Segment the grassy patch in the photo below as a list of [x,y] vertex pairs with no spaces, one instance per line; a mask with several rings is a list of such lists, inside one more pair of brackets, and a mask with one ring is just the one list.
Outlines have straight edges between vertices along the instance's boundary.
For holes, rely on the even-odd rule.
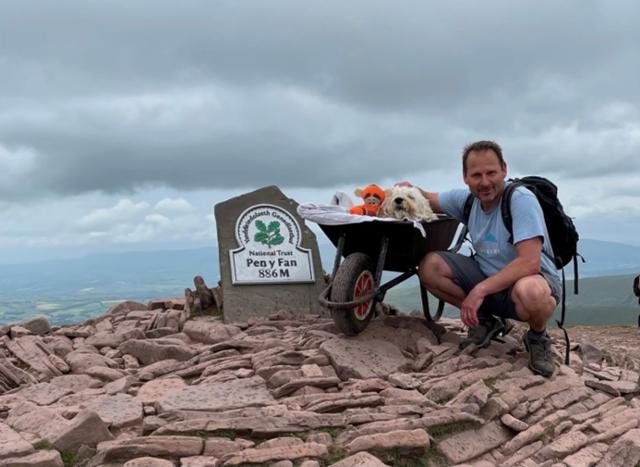
[[37,450],[54,450],[56,449],[54,445],[52,443],[45,439],[43,439],[34,444],[33,447]]
[[347,457],[347,452],[345,448],[340,447],[330,446],[328,455],[324,458],[319,460],[321,467],[327,467]]
[[493,378],[488,378],[483,380],[483,381],[487,387],[489,387],[492,391],[495,390],[495,386],[496,382],[501,378],[498,377],[491,377]]
[[232,440],[236,440],[234,439],[240,434],[236,431],[231,429],[220,429],[222,430],[217,430],[211,433],[207,433],[206,437],[207,436],[216,436],[228,438]]
[[393,449],[380,452],[373,452],[377,457],[385,463],[398,467],[428,467],[431,465],[423,453],[418,454],[409,452],[407,450]]
[[471,421],[464,421],[462,422],[455,422],[437,425],[427,428],[428,433],[434,438],[437,439],[453,434],[473,429],[478,429],[482,426],[480,423]]
[[424,458],[427,463],[428,467],[436,467],[445,466],[448,464],[447,460],[442,453],[438,450],[436,446],[432,444],[425,454]]
[[76,451],[66,450],[61,450],[60,453],[64,466],[65,467],[73,467],[77,465],[79,460],[78,455]]

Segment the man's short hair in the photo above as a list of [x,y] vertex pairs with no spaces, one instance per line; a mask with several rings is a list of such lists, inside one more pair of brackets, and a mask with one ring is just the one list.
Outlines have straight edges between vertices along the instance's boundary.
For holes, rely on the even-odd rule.
[[466,174],[467,173],[467,169],[466,165],[469,154],[473,151],[478,151],[480,152],[488,150],[492,150],[497,156],[499,163],[503,168],[505,164],[503,157],[501,147],[494,141],[483,140],[469,144],[464,148],[462,160],[463,166],[463,173]]

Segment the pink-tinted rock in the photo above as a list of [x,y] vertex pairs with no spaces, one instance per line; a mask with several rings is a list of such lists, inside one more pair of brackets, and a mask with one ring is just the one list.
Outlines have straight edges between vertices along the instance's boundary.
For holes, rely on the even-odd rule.
[[361,451],[368,451],[375,450],[380,451],[398,449],[421,450],[426,451],[430,446],[430,437],[424,429],[417,429],[408,431],[405,430],[393,431],[386,433],[380,433],[359,437],[350,442],[346,447],[348,453],[353,453]]
[[165,339],[155,339],[151,341],[139,339],[132,339],[122,343],[118,348],[123,354],[130,354],[136,357],[142,364],[146,365],[164,360],[172,359],[180,361],[190,360],[196,353],[196,351],[180,341]]
[[23,456],[32,453],[34,449],[31,444],[26,441],[17,433],[14,430],[4,423],[0,422],[0,458],[14,457]]
[[438,448],[452,464],[462,463],[479,456],[497,447],[502,445],[511,438],[510,432],[499,423],[491,422],[478,429],[467,430],[448,437],[438,443]]
[[97,447],[97,452],[91,463],[96,465],[123,462],[140,457],[162,457],[179,458],[199,455],[202,453],[204,442],[201,438],[186,436],[149,436],[102,442]]
[[361,340],[331,339],[321,345],[320,350],[328,356],[339,377],[344,380],[351,378],[367,378],[384,377],[411,367],[411,362],[401,352],[397,346],[387,341],[377,340]]
[[87,410],[96,412],[105,423],[114,427],[123,427],[133,425],[141,424],[143,415],[142,403],[138,399],[126,394],[117,394],[112,396],[103,396],[95,399],[85,405]]
[[35,385],[29,386],[21,390],[20,393],[24,398],[33,402],[39,405],[48,405],[52,404],[64,396],[73,392],[69,389],[68,389],[53,385],[49,383],[40,383]]
[[230,381],[208,385],[189,386],[171,394],[158,402],[161,411],[176,410],[208,410],[213,411],[272,404],[275,400],[269,392],[263,379],[258,376]]
[[222,461],[216,457],[208,456],[192,456],[190,457],[182,457],[180,460],[180,467],[219,467],[222,465]]
[[640,429],[633,429],[622,435],[610,448],[606,453],[600,465],[610,467],[617,467],[636,466],[640,461]]
[[103,441],[108,441],[114,438],[103,421],[96,412],[84,411],[78,414],[65,427],[60,427],[56,434],[49,437],[49,441],[53,444],[60,450],[75,450],[82,445],[94,446]]
[[605,452],[608,450],[609,446],[603,443],[599,443],[594,445],[590,445],[585,447],[573,454],[564,458],[563,462],[568,467],[591,467],[597,464],[603,457]]
[[229,454],[236,453],[248,448],[254,447],[255,442],[239,438],[232,440],[227,438],[217,437],[208,437],[205,441],[203,453],[204,456],[208,456],[216,458],[221,458]]
[[75,393],[90,388],[97,388],[103,386],[104,383],[98,379],[85,374],[71,374],[69,375],[65,375],[54,377],[50,382],[50,384],[63,390]]
[[59,452],[55,450],[40,450],[25,456],[0,459],[0,467],[65,467]]
[[116,366],[114,361],[97,353],[89,352],[81,350],[75,350],[65,356],[65,360],[69,365],[73,373],[83,373],[88,369],[95,366],[112,367]]
[[162,400],[168,396],[175,393],[188,386],[181,377],[172,377],[170,378],[165,378],[152,380],[147,382],[140,387],[136,395],[137,399],[144,403],[150,403]]
[[209,344],[214,344],[225,341],[240,333],[241,331],[238,327],[225,324],[217,320],[202,318],[186,321],[183,327],[183,332],[190,337],[193,341]]
[[366,452],[361,452],[345,458],[337,462],[330,465],[329,467],[390,467],[389,465],[384,463],[374,456]]
[[509,414],[504,414],[501,418],[501,422],[506,426],[517,432],[521,432],[529,428],[528,424],[516,418]]
[[124,463],[122,467],[174,467],[175,465],[172,461],[165,459],[155,457],[145,456],[146,457],[141,457],[130,460]]
[[225,457],[223,465],[228,466],[236,466],[249,463],[261,463],[269,461],[286,460],[291,460],[308,457],[319,457],[328,455],[328,449],[325,445],[314,443],[303,443],[296,445],[279,446],[262,448],[252,448],[246,449],[241,452]]

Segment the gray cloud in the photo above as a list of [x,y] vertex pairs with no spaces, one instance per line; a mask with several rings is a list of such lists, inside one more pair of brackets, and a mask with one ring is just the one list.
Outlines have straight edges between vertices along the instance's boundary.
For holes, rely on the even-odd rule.
[[115,2],[4,3],[0,8],[0,28],[4,33],[0,46],[0,166],[14,181],[0,189],[4,198],[26,198],[50,194],[71,195],[93,191],[122,192],[160,185],[180,189],[255,187],[273,183],[293,187],[323,187],[405,177],[415,171],[458,169],[461,146],[473,139],[491,137],[503,143],[511,165],[529,173],[555,172],[569,178],[640,171],[639,157],[640,33],[634,22],[640,7],[630,1],[605,4],[578,1],[525,3],[476,1],[451,2],[233,2]]

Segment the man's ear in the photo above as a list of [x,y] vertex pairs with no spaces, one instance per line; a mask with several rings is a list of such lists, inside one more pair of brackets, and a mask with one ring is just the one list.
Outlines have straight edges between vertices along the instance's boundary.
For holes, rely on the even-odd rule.
[[360,188],[356,188],[354,191],[355,196],[360,197],[362,196],[363,190]]

